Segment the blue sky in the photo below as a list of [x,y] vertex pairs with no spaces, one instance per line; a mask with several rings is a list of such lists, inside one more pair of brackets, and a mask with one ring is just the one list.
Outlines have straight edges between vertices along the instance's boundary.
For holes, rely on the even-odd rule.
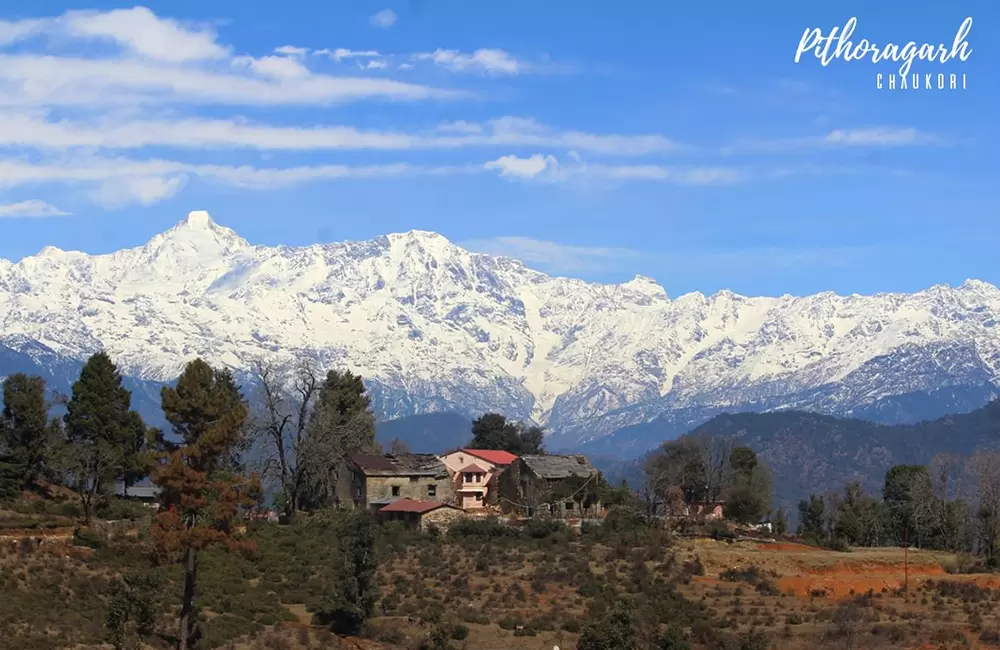
[[[610,282],[651,275],[672,294],[728,288],[749,295],[910,291],[973,277],[1000,284],[1000,165],[998,158],[1000,8],[993,2],[911,3],[717,3],[712,7],[661,2],[472,2],[440,0],[258,3],[173,1],[131,5],[0,1],[0,257],[17,260],[48,245],[97,253],[139,245],[195,209],[204,209],[254,243],[304,245],[416,229],[434,230],[471,249],[510,254],[548,272]],[[795,64],[794,54],[805,29],[842,27],[852,15],[858,19],[852,41],[951,43],[965,17],[973,17],[967,61],[914,62],[911,72],[965,75],[966,90],[879,90],[875,75],[893,76],[900,63],[834,60],[824,67],[812,55]]]

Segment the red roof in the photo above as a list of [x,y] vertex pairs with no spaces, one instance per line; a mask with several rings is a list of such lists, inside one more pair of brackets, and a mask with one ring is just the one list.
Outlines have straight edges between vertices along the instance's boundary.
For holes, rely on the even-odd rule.
[[407,512],[423,514],[441,507],[452,507],[442,502],[434,501],[419,501],[404,497],[399,499],[388,505],[380,509],[379,512]]
[[471,464],[458,471],[461,473],[485,474],[488,471],[475,464]]
[[462,451],[469,454],[477,457],[499,466],[508,466],[516,460],[517,456],[509,452],[501,450],[487,450],[463,448]]

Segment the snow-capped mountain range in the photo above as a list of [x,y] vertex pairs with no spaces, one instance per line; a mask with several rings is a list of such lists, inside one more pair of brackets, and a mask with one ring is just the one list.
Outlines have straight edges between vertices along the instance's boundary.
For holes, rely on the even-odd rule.
[[512,259],[472,253],[429,231],[391,234],[368,241],[294,247],[255,247],[202,212],[193,212],[176,226],[140,247],[100,256],[47,248],[16,263],[0,259],[0,344],[16,353],[79,360],[105,348],[129,376],[143,380],[169,382],[193,356],[241,370],[261,355],[285,362],[307,353],[328,367],[349,367],[367,379],[380,415],[385,418],[453,410],[470,416],[491,409],[544,424],[563,444],[579,443],[658,418],[684,429],[722,410],[757,410],[796,407],[843,415],[860,414],[884,420],[907,420],[906,403],[941,404],[917,409],[935,411],[982,401],[994,393],[1000,368],[1000,290],[974,279],[956,287],[941,285],[913,294],[746,297],[723,291],[709,297],[696,292],[671,299],[654,280],[639,276],[624,284],[608,285],[548,276]]

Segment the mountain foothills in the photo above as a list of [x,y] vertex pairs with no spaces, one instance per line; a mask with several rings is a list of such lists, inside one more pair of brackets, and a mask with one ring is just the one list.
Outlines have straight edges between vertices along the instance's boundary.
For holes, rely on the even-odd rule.
[[[994,401],[974,411],[908,425],[884,425],[856,419],[846,419],[799,411],[718,415],[678,440],[727,440],[730,445],[752,448],[773,476],[774,505],[790,511],[803,496],[812,493],[823,495],[841,491],[845,484],[857,483],[867,494],[878,494],[882,489],[886,472],[896,465],[927,465],[935,476],[949,464],[963,463],[978,451],[1000,451],[1000,401]],[[660,452],[654,451],[635,461],[595,460],[611,482],[626,480],[633,485],[643,485],[644,467]]]
[[671,299],[653,280],[639,276],[623,284],[607,285],[545,275],[512,259],[469,252],[435,233],[414,231],[363,241],[295,247],[255,246],[201,212],[193,212],[178,225],[140,247],[98,256],[49,248],[16,263],[0,259],[0,376],[20,371],[43,375],[53,388],[65,390],[89,355],[105,349],[121,368],[141,413],[152,413],[160,387],[175,380],[185,363],[196,357],[232,368],[239,379],[260,358],[291,364],[306,357],[326,368],[349,368],[365,377],[380,420],[449,412],[466,419],[491,410],[546,426],[549,449],[580,448],[590,453],[637,457],[664,439],[675,437],[721,412],[793,409],[900,424],[978,408],[995,394],[1000,361],[1000,290],[975,279],[956,287],[940,285],[912,294],[744,297],[725,290],[709,297],[696,292]]

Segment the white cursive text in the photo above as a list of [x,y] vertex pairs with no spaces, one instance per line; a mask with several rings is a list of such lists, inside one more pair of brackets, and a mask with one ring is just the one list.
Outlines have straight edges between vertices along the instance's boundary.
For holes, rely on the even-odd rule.
[[851,17],[841,30],[835,26],[828,35],[823,35],[822,30],[818,28],[808,28],[804,31],[795,55],[795,63],[799,63],[802,55],[812,50],[823,66],[827,66],[832,60],[841,58],[845,61],[870,59],[873,64],[889,60],[902,63],[899,69],[899,75],[903,76],[907,75],[914,60],[945,63],[950,60],[957,58],[964,62],[971,56],[972,50],[966,41],[972,25],[972,18],[968,17],[963,21],[956,34],[950,48],[943,43],[935,45],[930,43],[919,44],[911,41],[902,46],[892,43],[880,46],[866,38],[854,43],[850,39],[856,27],[857,17]]

